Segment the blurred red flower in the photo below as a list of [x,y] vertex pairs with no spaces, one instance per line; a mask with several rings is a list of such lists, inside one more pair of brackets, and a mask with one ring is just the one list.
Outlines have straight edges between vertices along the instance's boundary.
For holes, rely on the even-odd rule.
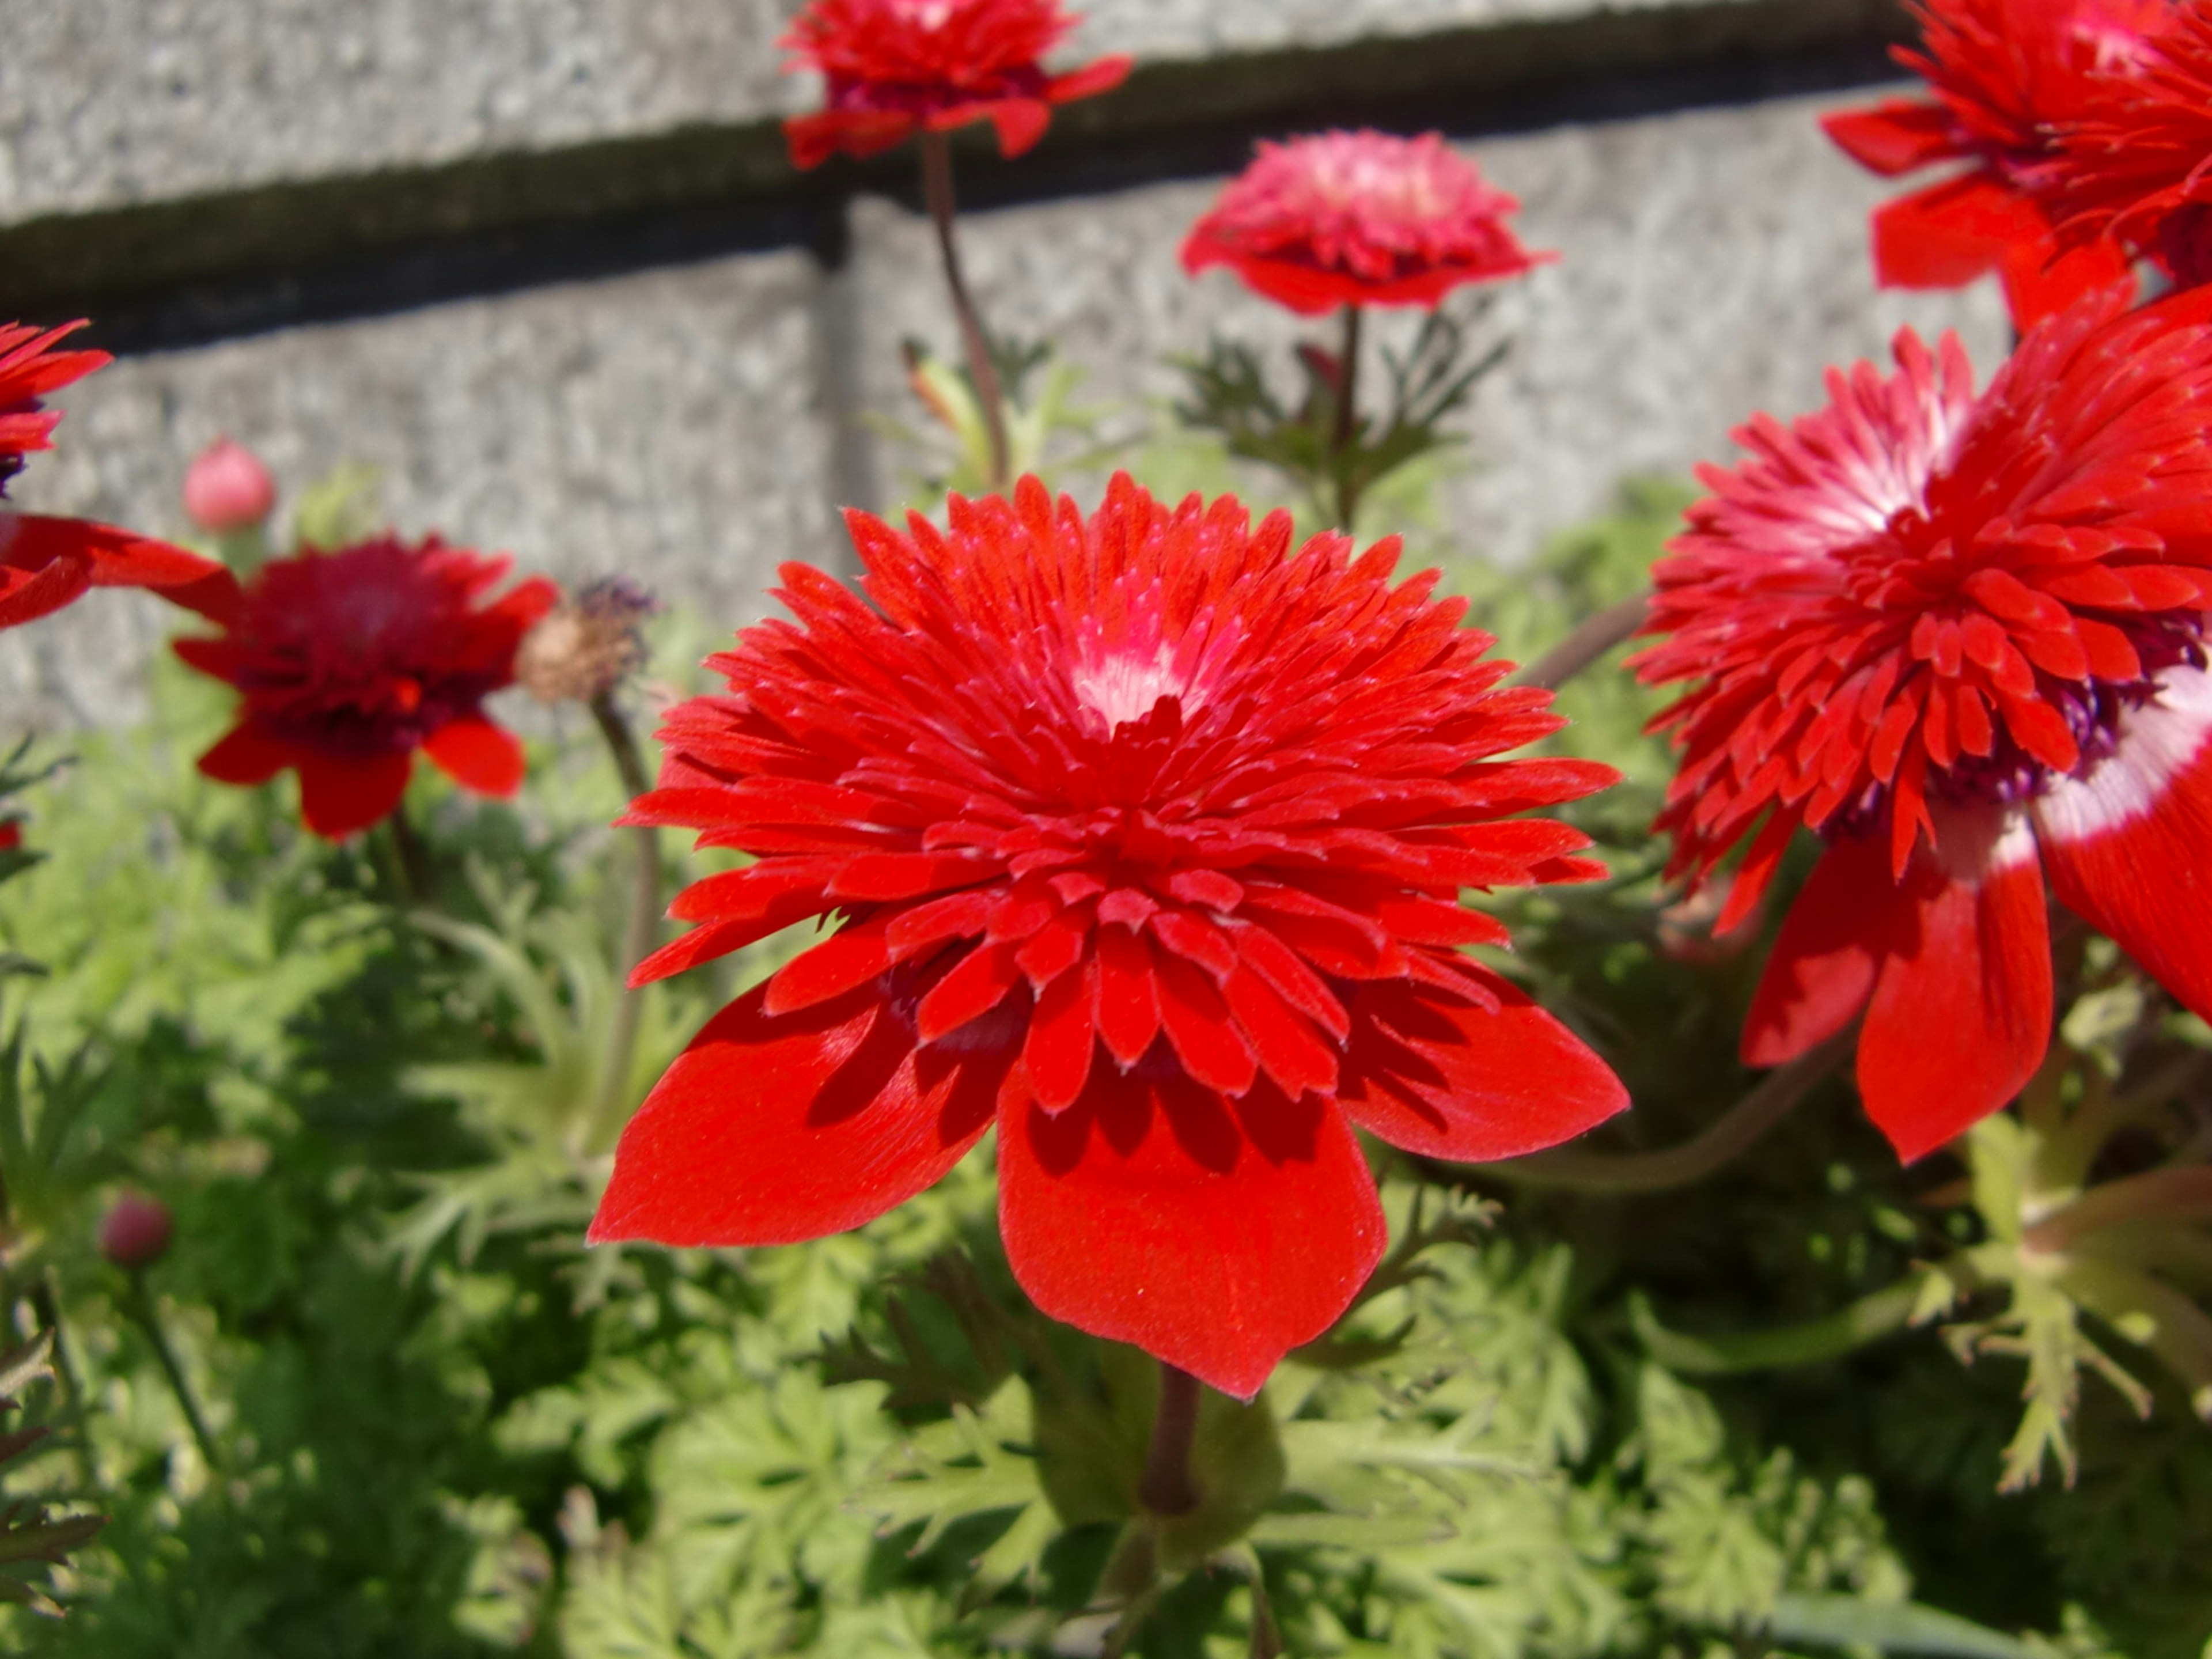
[[510,561],[446,545],[434,536],[412,547],[390,534],[339,550],[270,561],[249,580],[223,635],[178,640],[174,649],[186,663],[243,693],[238,724],[199,760],[200,770],[222,782],[258,786],[289,767],[299,772],[303,818],[311,830],[334,840],[374,824],[399,805],[417,747],[459,784],[484,794],[510,796],[520,784],[524,764],[520,743],[483,714],[483,699],[513,681],[517,648],[526,632],[559,598],[553,583],[541,578],[522,581],[489,605],[479,603],[507,572]]
[[945,131],[985,118],[995,125],[1002,153],[1012,157],[1032,148],[1046,132],[1052,106],[1109,91],[1126,79],[1131,63],[1126,56],[1103,58],[1068,74],[1048,75],[1039,63],[1075,26],[1079,19],[1061,10],[1056,0],[810,0],[781,43],[802,65],[819,70],[827,80],[827,108],[784,122],[793,165],[811,169],[839,152],[862,158],[890,149],[919,131]]
[[1503,689],[1487,636],[1457,626],[1464,605],[1431,601],[1433,574],[1392,586],[1395,539],[1354,559],[1348,538],[1324,534],[1292,554],[1287,514],[1253,528],[1234,498],[1166,509],[1121,476],[1091,520],[1025,478],[1012,501],[951,499],[949,535],[914,516],[907,535],[852,514],[869,603],[812,568],[784,567],[792,623],[763,623],[712,663],[731,688],[671,712],[659,788],[636,801],[625,823],[684,826],[758,861],[690,887],[672,914],[701,926],[640,966],[640,981],[675,973],[807,918],[841,912],[845,925],[712,1020],[627,1127],[591,1237],[696,1246],[793,1243],[862,1224],[936,1182],[996,1122],[1001,1230],[1014,1272],[1041,1310],[1249,1397],[1287,1350],[1322,1333],[1341,1313],[1383,1250],[1386,1225],[1352,1125],[1426,1156],[1476,1162],[1520,1154],[1579,1133],[1626,1103],[1607,1067],[1522,992],[1452,947],[1506,939],[1499,923],[1455,903],[1460,888],[1583,880],[1599,873],[1578,831],[1525,812],[1590,793],[1616,775],[1591,762],[1494,758],[1558,728],[1546,691]]
[[[139,586],[154,590],[169,600],[220,620],[235,599],[236,582],[221,565],[169,544],[107,526],[70,519],[17,514],[0,504],[0,628],[18,626],[59,610],[93,586]],[[85,324],[77,322],[46,331],[15,323],[0,327],[0,498],[31,453],[52,448],[51,433],[62,416],[42,407],[44,395],[77,380],[111,361],[106,352],[55,350],[54,344]]]
[[14,817],[0,818],[0,852],[21,850],[22,844],[21,820]]
[[1896,59],[1926,79],[1933,99],[1895,99],[1825,118],[1824,130],[1853,159],[1881,176],[1898,176],[1942,161],[1969,161],[1969,168],[1878,209],[1873,218],[1874,258],[1884,286],[1948,289],[1999,270],[2015,324],[2023,329],[2127,273],[2127,256],[2110,240],[2090,240],[2063,251],[2039,190],[2040,170],[2056,152],[2059,127],[2094,107],[2112,82],[2134,73],[2148,36],[2169,15],[2169,0],[1925,0],[1913,8],[1922,22],[1923,49],[1896,48]]
[[1436,133],[1409,139],[1371,131],[1334,131],[1278,143],[1261,142],[1253,163],[1226,187],[1215,207],[1194,225],[1182,246],[1182,263],[1192,275],[1214,264],[1228,264],[1255,291],[1302,314],[1318,314],[1344,305],[1436,305],[1458,284],[1514,277],[1557,257],[1524,249],[1504,221],[1519,205],[1516,198],[1488,184]]
[[207,447],[187,468],[181,493],[186,514],[199,529],[216,535],[234,534],[263,524],[273,511],[276,497],[276,483],[267,467],[252,451],[225,436]]
[[2043,1060],[2053,1011],[2045,884],[2200,1014],[2212,1014],[2212,691],[2203,643],[2212,573],[2212,291],[2131,313],[2124,285],[2090,298],[2037,328],[1978,398],[1963,352],[1948,335],[1932,356],[1909,329],[1897,337],[1898,374],[1831,371],[1832,407],[1786,428],[1764,416],[1736,434],[1751,456],[1734,470],[1705,469],[1711,490],[1660,566],[1650,631],[1671,635],[1632,659],[1645,681],[1695,683],[1661,719],[1683,754],[1659,823],[1676,838],[1673,869],[1703,876],[1748,839],[1720,930],[1749,914],[1801,824],[1820,831],[1827,847],[1784,923],[1742,1038],[1747,1064],[1779,1065],[1844,1027],[1864,1009],[1858,1081],[1869,1113],[1907,1159],[1930,1151],[2008,1101]]
[[126,1190],[120,1194],[103,1217],[97,1233],[97,1244],[102,1256],[114,1265],[133,1272],[152,1266],[167,1254],[173,1240],[174,1223],[171,1211],[157,1199],[140,1192]]

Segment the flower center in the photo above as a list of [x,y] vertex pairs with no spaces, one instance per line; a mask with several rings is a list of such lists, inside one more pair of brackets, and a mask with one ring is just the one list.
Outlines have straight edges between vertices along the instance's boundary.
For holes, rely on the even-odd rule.
[[1139,649],[1113,650],[1080,664],[1072,677],[1073,688],[1081,704],[1101,717],[1109,732],[1122,725],[1139,721],[1150,714],[1163,696],[1182,700],[1192,696],[1192,689],[1177,666],[1175,649],[1163,640],[1147,655]]
[[949,20],[955,8],[955,0],[891,0],[891,10],[901,21],[928,31],[941,29]]

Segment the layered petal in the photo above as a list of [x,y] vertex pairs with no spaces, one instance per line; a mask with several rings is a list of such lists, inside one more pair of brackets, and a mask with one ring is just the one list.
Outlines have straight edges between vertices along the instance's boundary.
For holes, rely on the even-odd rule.
[[1909,925],[1909,905],[1892,871],[1888,845],[1877,836],[1843,836],[1830,842],[1785,917],[1752,1003],[1741,1038],[1741,1058],[1748,1066],[1774,1066],[1795,1059],[1844,1029],[1867,1006],[1883,962],[1901,941]]
[[389,817],[401,804],[412,769],[411,752],[403,750],[356,756],[330,753],[310,748],[297,750],[295,761],[299,773],[302,817],[308,829],[326,839],[337,840],[368,828]]
[[456,782],[477,793],[501,798],[511,797],[520,788],[526,768],[520,740],[480,714],[465,714],[438,727],[425,738],[422,749],[430,760]]

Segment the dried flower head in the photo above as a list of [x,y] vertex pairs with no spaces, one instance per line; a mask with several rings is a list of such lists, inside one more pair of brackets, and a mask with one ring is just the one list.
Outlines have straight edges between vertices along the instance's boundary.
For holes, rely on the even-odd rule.
[[731,689],[671,712],[660,784],[623,821],[685,827],[757,861],[693,884],[672,912],[697,928],[640,967],[641,980],[671,975],[810,917],[842,915],[838,929],[710,1022],[629,1123],[592,1237],[696,1245],[790,1243],[861,1224],[937,1181],[996,1122],[1002,1234],[1017,1277],[1048,1315],[1148,1351],[1232,1394],[1250,1396],[1284,1353],[1337,1319],[1382,1251],[1385,1224],[1352,1126],[1426,1155],[1474,1161],[1516,1155],[1580,1133],[1626,1103],[1606,1066],[1521,991],[1454,947],[1505,940],[1499,923],[1455,902],[1461,889],[1580,880],[1599,873],[1578,831],[1528,812],[1602,787],[1612,770],[1578,760],[1498,758],[1559,727],[1545,691],[1500,688],[1506,669],[1425,576],[1394,586],[1395,540],[1355,557],[1348,538],[1324,534],[1293,553],[1286,514],[1254,527],[1234,498],[1165,508],[1122,476],[1091,519],[1025,478],[1011,501],[951,499],[949,534],[914,516],[905,534],[854,513],[866,599],[805,566],[783,569],[793,622],[761,624],[713,663]]
[[588,704],[614,690],[645,664],[647,653],[640,625],[660,608],[644,587],[623,577],[598,579],[549,610],[524,638],[515,660],[515,680],[537,700],[550,704],[570,700]]

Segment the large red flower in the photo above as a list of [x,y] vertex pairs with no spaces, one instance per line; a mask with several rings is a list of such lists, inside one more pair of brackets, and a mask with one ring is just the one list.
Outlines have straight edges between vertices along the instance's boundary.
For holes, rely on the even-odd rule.
[[2106,83],[2103,100],[2064,133],[2060,155],[2045,169],[2063,239],[2071,243],[2116,242],[2155,262],[2179,287],[2193,287],[2212,281],[2212,5],[2193,0],[2176,11],[2171,25],[2149,40],[2136,73]]
[[243,695],[237,725],[199,760],[201,771],[223,782],[258,786],[289,767],[299,772],[303,818],[311,830],[334,840],[374,824],[399,805],[418,746],[457,782],[484,794],[512,795],[524,775],[519,743],[483,714],[483,699],[511,682],[521,637],[559,597],[543,578],[520,582],[489,604],[479,603],[506,574],[509,561],[446,545],[434,537],[411,547],[390,534],[336,552],[311,552],[265,563],[246,585],[225,635],[177,641],[174,649],[188,665],[236,687]]
[[811,169],[839,152],[862,158],[890,149],[919,131],[945,131],[985,118],[994,124],[1002,153],[1012,157],[1033,147],[1047,131],[1052,106],[1112,90],[1126,78],[1131,65],[1127,57],[1105,58],[1070,73],[1050,75],[1040,62],[1077,24],[1055,0],[810,0],[781,43],[801,64],[821,71],[827,82],[827,108],[785,121],[785,131],[794,165]]
[[710,1022],[628,1126],[591,1237],[697,1246],[793,1243],[861,1224],[936,1182],[996,1122],[1001,1230],[1015,1273],[1042,1310],[1250,1396],[1286,1352],[1339,1317],[1384,1248],[1384,1221],[1352,1125],[1427,1156],[1480,1162],[1522,1153],[1580,1133],[1626,1103],[1606,1066],[1520,991],[1453,947],[1505,940],[1498,923],[1455,902],[1460,889],[1589,878],[1584,836],[1527,811],[1590,793],[1615,775],[1589,762],[1494,758],[1559,727],[1544,691],[1501,689],[1487,636],[1456,626],[1464,606],[1431,599],[1433,575],[1392,586],[1395,540],[1354,558],[1347,538],[1324,534],[1292,554],[1286,514],[1253,528],[1234,498],[1167,510],[1122,477],[1091,520],[1025,478],[1012,500],[952,501],[949,535],[914,517],[908,535],[853,514],[868,603],[817,571],[787,565],[783,598],[799,621],[757,626],[714,663],[732,689],[672,712],[660,782],[624,822],[686,827],[758,861],[695,884],[672,910],[698,928],[640,967],[641,981],[674,973],[806,918],[840,912],[843,926]]
[[[220,619],[234,600],[237,585],[222,566],[164,543],[94,522],[14,513],[0,505],[0,629],[28,623],[59,609],[94,586],[144,586],[178,604]],[[0,498],[30,453],[52,447],[51,433],[62,416],[43,408],[43,396],[80,379],[111,361],[106,353],[89,350],[57,351],[54,344],[83,325],[80,322],[48,331],[13,324],[0,327]]]
[[1998,270],[2017,325],[2023,329],[2126,273],[2127,257],[2109,240],[2087,239],[2063,252],[2039,191],[2039,171],[2056,151],[2058,128],[2094,106],[2110,82],[2133,73],[2148,35],[2168,14],[2167,0],[1923,0],[1914,7],[1923,25],[1923,50],[1896,49],[1897,60],[1927,80],[1933,99],[1895,99],[1825,118],[1823,128],[1854,160],[1882,176],[1898,176],[1942,161],[1969,161],[1969,168],[1886,205],[1873,216],[1874,252],[1878,276],[1884,286],[1948,289]]
[[1459,284],[1518,276],[1557,256],[1524,249],[1505,222],[1519,202],[1485,181],[1476,168],[1433,133],[1409,139],[1371,131],[1334,131],[1278,143],[1261,142],[1253,163],[1226,187],[1216,206],[1192,228],[1181,256],[1193,275],[1212,264],[1228,264],[1253,290],[1300,313],[1318,314],[1344,305],[1435,305]]
[[1801,824],[1820,831],[1828,845],[1782,928],[1743,1036],[1749,1064],[1780,1064],[1864,1015],[1858,1079],[1869,1112],[1907,1158],[1930,1151],[2010,1098],[2044,1057],[2053,1011],[2044,881],[2199,1014],[2212,1014],[2212,694],[2202,645],[2212,568],[2212,293],[2129,313],[2126,286],[2093,296],[2036,329],[1979,398],[1954,338],[1931,354],[1909,330],[1897,338],[1898,374],[1831,372],[1832,407],[1786,428],[1764,416],[1737,434],[1751,458],[1703,475],[1713,492],[1659,568],[1651,631],[1672,635],[1634,660],[1646,681],[1695,683],[1664,716],[1684,757],[1660,822],[1675,836],[1674,870],[1701,876],[1748,838],[1723,928],[1747,914]]

